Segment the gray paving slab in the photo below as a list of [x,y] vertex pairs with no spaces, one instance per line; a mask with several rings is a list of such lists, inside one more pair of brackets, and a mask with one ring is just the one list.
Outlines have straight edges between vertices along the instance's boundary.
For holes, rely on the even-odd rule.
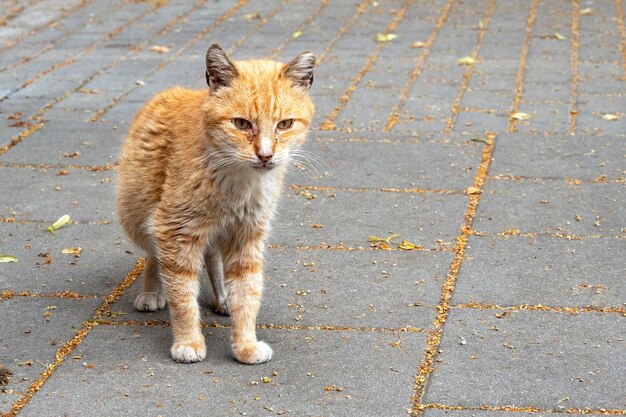
[[[95,295],[103,297],[111,292],[133,267],[137,256],[133,253],[135,249],[127,243],[120,226],[114,223],[106,225],[70,224],[56,231],[54,235],[47,231],[48,224],[40,223],[32,224],[0,223],[0,253],[14,255],[20,260],[16,263],[2,263],[0,270],[0,292],[7,290],[15,292],[25,291],[46,294],[69,291],[85,295]],[[71,254],[62,254],[63,249],[78,248],[82,250],[79,257]]]
[[511,229],[518,229],[525,233],[558,233],[564,235],[571,234],[585,236],[622,236],[624,232],[624,185],[619,183],[569,183],[564,180],[527,181],[487,180],[473,226],[475,230],[491,233],[504,232]]
[[13,218],[18,220],[39,221],[47,223],[55,221],[64,214],[68,214],[74,220],[80,222],[110,222],[114,220],[114,175],[112,171],[102,171],[94,172],[89,169],[62,169],[18,168],[0,167],[0,195],[4,196],[0,204],[0,216],[4,218]]
[[[540,135],[532,136],[521,134],[504,134],[498,136],[492,162],[490,166],[490,175],[508,175],[541,178],[570,178],[584,180],[593,180],[602,176],[612,180],[626,177],[626,167],[624,163],[626,152],[626,144],[623,140],[610,136],[591,137],[584,135],[571,136],[567,135],[545,137]],[[534,161],[530,165],[527,161]]]
[[21,143],[9,152],[0,155],[0,162],[25,164],[80,165],[96,165],[115,164],[123,139],[127,132],[126,126],[115,128],[112,124],[94,123],[87,123],[76,120],[57,120],[48,120],[43,127],[32,134]]
[[545,236],[531,237],[514,236],[506,237],[495,236],[485,237],[471,236],[466,252],[466,258],[461,267],[452,300],[455,304],[474,303],[508,306],[521,304],[546,305],[557,307],[580,307],[591,306],[601,308],[607,307],[622,308],[626,306],[626,285],[624,278],[626,271],[621,254],[626,253],[626,239],[599,239],[569,240]]
[[11,381],[1,389],[5,391],[0,393],[0,413],[9,412],[14,401],[26,394],[30,386],[50,364],[54,362],[56,353],[63,345],[74,337],[76,331],[81,328],[81,323],[93,316],[93,309],[100,305],[101,300],[87,300],[15,297],[0,302],[0,363],[12,372]]
[[290,178],[297,184],[351,188],[366,188],[441,189],[461,192],[472,185],[476,167],[480,161],[482,145],[471,141],[470,137],[435,135],[421,135],[415,139],[399,133],[370,135],[371,141],[364,142],[359,135],[338,133],[314,132],[303,147],[303,156],[294,158],[308,168],[303,175],[292,174]]
[[[362,328],[392,328],[413,327],[423,329],[431,328],[436,315],[436,308],[440,298],[440,290],[453,257],[452,253],[436,252],[360,251],[349,252],[316,250],[308,251],[298,251],[279,249],[269,249],[265,257],[265,287],[259,322],[266,324],[343,327]],[[111,309],[116,312],[115,319],[122,321],[170,320],[168,311],[148,313],[134,311],[133,302],[141,287],[141,282],[137,281]],[[213,293],[208,284],[204,281],[202,301],[205,322],[229,323],[231,321],[212,314],[209,308]],[[207,277],[203,272],[202,279],[206,281]]]
[[467,205],[467,196],[460,194],[376,192],[286,190],[279,204],[275,225],[269,239],[271,243],[283,244],[288,246],[303,245],[341,245],[361,247],[368,247],[368,236],[386,237],[393,233],[399,233],[401,238],[427,248],[433,248],[437,242],[449,243],[458,236],[461,223],[456,224],[449,219],[462,219]]
[[501,318],[503,310],[453,309],[446,322],[446,329],[440,347],[441,351],[425,397],[425,403],[441,403],[476,408],[484,404],[495,406],[532,406],[547,410],[557,410],[561,408],[622,409],[626,406],[625,375],[612,359],[622,357],[626,348],[625,317],[619,314],[606,315],[591,313],[575,315],[564,313],[519,311],[507,313]]
[[[250,415],[372,415],[404,416],[410,405],[416,358],[425,346],[425,335],[414,333],[260,330],[259,335],[274,346],[275,356],[269,363],[257,366],[238,365],[229,353],[228,329],[209,329],[205,331],[207,342],[207,357],[204,362],[190,365],[177,364],[168,358],[170,328],[160,327],[98,326],[72,354],[81,356],[81,361],[67,361],[60,367],[41,390],[19,414],[25,416],[90,415],[92,410],[84,407],[86,402],[106,411],[108,416],[123,416],[132,413],[197,416],[241,414]],[[399,341],[397,348],[391,345]]]

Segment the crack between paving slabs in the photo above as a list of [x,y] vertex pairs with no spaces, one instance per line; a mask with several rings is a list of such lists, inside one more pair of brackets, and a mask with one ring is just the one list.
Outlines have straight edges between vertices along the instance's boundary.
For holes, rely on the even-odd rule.
[[[340,103],[336,106],[328,117],[326,121],[322,122],[318,129],[321,130],[335,130],[334,122],[344,106],[348,103],[352,93],[355,91],[364,75],[371,69],[387,42],[379,42],[374,51],[368,58],[365,65],[353,79],[349,87],[345,91],[340,100]],[[384,33],[386,35],[392,32],[397,25],[403,18],[413,0],[406,0],[402,8],[396,13],[393,21],[389,24]]]
[[17,413],[21,410],[40,389],[55,371],[74,350],[75,350],[91,331],[99,325],[97,321],[110,313],[109,307],[121,297],[126,289],[133,284],[142,272],[145,266],[145,258],[139,258],[136,262],[135,266],[110,294],[105,297],[101,306],[96,310],[96,314],[90,319],[83,322],[81,328],[70,341],[65,344],[57,351],[54,361],[46,366],[46,368],[39,377],[31,385],[25,395],[13,403],[11,411],[3,414],[2,417],[15,417]]
[[389,131],[398,123],[398,116],[400,111],[404,105],[411,88],[421,73],[423,65],[428,57],[431,48],[441,28],[442,28],[446,21],[454,0],[448,0],[441,12],[437,22],[434,28],[426,42],[422,52],[415,67],[412,72],[409,80],[405,85],[400,96],[398,103],[393,107],[383,130],[385,131]]
[[621,3],[621,0],[614,0],[616,12],[617,22],[618,27],[620,35],[620,48],[622,60],[622,64],[624,72],[624,77],[626,80],[626,27],[624,23],[624,15]]
[[492,158],[497,133],[489,132],[482,152],[482,156],[474,180],[474,186],[477,191],[468,195],[468,202],[467,209],[464,215],[464,221],[460,228],[461,233],[457,238],[457,244],[455,248],[456,255],[450,266],[450,271],[443,285],[440,305],[438,307],[438,314],[433,324],[434,332],[427,338],[427,345],[415,379],[415,393],[412,399],[413,408],[412,414],[420,416],[424,413],[421,407],[421,401],[425,393],[428,380],[434,368],[434,362],[439,350],[444,325],[450,308],[449,304],[459,271],[464,258],[467,242],[485,181]]
[[561,410],[555,410],[543,409],[532,406],[497,406],[483,405],[479,407],[471,407],[455,406],[432,403],[422,405],[422,409],[434,409],[454,411],[490,411],[501,412],[524,413],[537,413],[560,414],[575,414],[598,415],[626,415],[626,410],[616,409],[603,409],[605,408],[595,409],[585,408],[581,409],[573,408]]
[[478,38],[476,45],[470,55],[473,61],[467,66],[459,92],[455,98],[451,107],[451,114],[442,133],[450,133],[453,129],[460,109],[460,105],[466,91],[467,91],[480,50],[483,40],[489,26],[490,21],[495,9],[496,4],[496,0],[490,0],[484,15],[480,22]]
[[570,62],[571,70],[570,100],[569,121],[569,134],[572,135],[576,134],[577,126],[576,124],[578,112],[577,107],[577,89],[579,77],[578,69],[579,65],[579,41],[580,35],[579,31],[580,5],[578,0],[572,0],[571,47],[571,58]]
[[505,306],[485,304],[475,303],[466,303],[449,306],[450,308],[461,309],[495,310],[516,311],[541,311],[559,313],[566,313],[572,315],[576,315],[584,313],[620,314],[626,317],[626,307],[597,307],[593,306],[573,307],[560,307],[548,306],[540,304],[534,305],[525,304],[510,306]]

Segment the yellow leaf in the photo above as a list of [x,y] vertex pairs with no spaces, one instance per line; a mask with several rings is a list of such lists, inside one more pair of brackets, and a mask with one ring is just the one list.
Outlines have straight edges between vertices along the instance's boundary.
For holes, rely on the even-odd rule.
[[0,254],[0,263],[5,263],[18,262],[18,258],[12,255],[8,254]]
[[476,60],[472,57],[468,56],[458,60],[458,63],[461,65],[471,65],[475,64]]
[[565,40],[568,38],[558,32],[555,32],[553,36],[554,36],[555,39],[560,40]]
[[376,35],[376,41],[379,42],[388,42],[398,37],[398,35],[391,33],[386,34],[378,33]]
[[415,41],[411,46],[411,48],[415,48],[414,49],[418,48],[422,48],[426,46],[426,43],[419,41]]
[[71,248],[66,248],[62,250],[62,252],[63,254],[80,255],[82,251],[82,248],[78,247],[69,247]]
[[477,195],[481,193],[481,191],[480,189],[476,187],[471,186],[466,189],[466,194],[469,195]]
[[55,222],[47,228],[47,231],[51,233],[69,223],[70,223],[71,220],[69,215],[63,215]]
[[619,117],[617,115],[613,114],[606,114],[602,116],[603,119],[609,121],[615,121],[619,120]]
[[385,238],[380,238],[376,236],[368,236],[368,241],[373,242],[381,242],[388,243],[394,238],[400,236],[399,234],[393,234]]
[[410,242],[405,240],[403,240],[398,247],[403,250],[417,250],[421,249],[421,247]]
[[582,9],[580,12],[581,15],[593,15],[594,13],[593,9],[591,8],[584,8],[586,9]]
[[530,117],[527,113],[519,112],[515,112],[517,113],[513,113],[510,117],[514,120],[526,120],[530,118]]
[[292,38],[297,38],[302,35],[302,32],[301,31],[297,31],[295,32],[294,32],[292,36],[294,37]]
[[150,50],[154,52],[161,53],[159,54],[170,52],[171,49],[169,47],[161,45],[155,45],[151,47]]
[[243,16],[242,17],[242,18],[247,20],[260,19],[262,18],[260,12],[256,11],[257,12],[247,14]]

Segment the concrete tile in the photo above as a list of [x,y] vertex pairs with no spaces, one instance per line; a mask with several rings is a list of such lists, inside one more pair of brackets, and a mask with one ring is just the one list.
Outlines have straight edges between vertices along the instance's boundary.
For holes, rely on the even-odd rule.
[[575,136],[563,135],[547,137],[539,135],[533,136],[518,134],[504,134],[497,137],[492,163],[490,167],[490,175],[509,175],[541,178],[566,177],[584,180],[591,180],[603,175],[609,179],[626,178],[626,169],[624,165],[624,155],[626,155],[626,143],[611,136],[592,137],[585,135],[579,135]]
[[[0,252],[15,255],[20,261],[16,263],[1,264],[0,273],[0,292],[6,290],[17,292],[24,291],[47,294],[65,291],[72,291],[80,294],[104,296],[111,292],[133,267],[138,255],[131,253],[136,250],[127,242],[120,227],[116,223],[105,225],[71,224],[57,230],[55,235],[46,231],[48,224],[0,223]],[[79,247],[83,250],[79,257],[62,253],[63,249]],[[50,256],[41,256],[47,252]]]
[[[68,214],[74,220],[80,222],[105,222],[114,220],[114,174],[110,171],[93,172],[89,170],[71,169],[67,175],[58,175],[59,169],[32,169],[0,167],[0,195],[4,196],[0,204],[0,216],[5,218],[10,217],[19,220],[39,221],[47,223],[56,221],[61,215]],[[60,186],[60,191],[55,191],[56,186]]]
[[[493,310],[453,309],[447,320],[438,358],[442,360],[435,368],[430,380],[425,398],[425,403],[442,403],[474,408],[486,404],[493,406],[532,406],[548,410],[555,410],[571,408],[622,409],[626,408],[625,375],[611,358],[621,358],[626,348],[626,318],[617,314],[602,314],[588,313],[576,315],[533,311],[508,312],[502,319],[495,316],[503,311]],[[467,344],[459,343],[462,337]]]
[[[491,233],[503,232],[512,228],[518,229],[525,233],[541,233],[545,232],[586,236],[604,235],[609,236],[624,235],[624,185],[617,183],[584,183],[576,185],[559,180],[548,180],[540,182],[530,180],[524,181],[490,180],[486,182],[473,226],[475,230]],[[576,215],[580,215],[581,221],[576,221]]]
[[73,338],[76,331],[81,328],[81,323],[94,315],[93,310],[101,304],[101,300],[88,300],[15,297],[7,300],[0,301],[0,314],[2,318],[0,326],[0,363],[13,373],[10,383],[1,389],[6,390],[13,390],[13,396],[0,392],[0,412],[8,412],[11,408],[13,402],[25,394],[30,386],[46,368],[46,366],[54,361],[56,352],[67,342]]
[[[84,367],[81,362],[67,361],[59,368],[42,389],[19,414],[26,416],[88,415],[85,404],[91,404],[107,410],[107,416],[121,416],[130,413],[195,416],[240,414],[251,415],[285,414],[298,415],[372,415],[405,416],[410,404],[416,359],[425,346],[425,335],[413,333],[260,330],[260,336],[274,346],[275,356],[269,363],[255,366],[238,365],[231,359],[227,329],[208,329],[207,334],[207,357],[204,362],[188,365],[174,363],[168,356],[170,329],[162,327],[112,327],[98,326],[74,352],[94,367]],[[333,385],[341,387],[341,391],[324,391]],[[391,343],[400,341],[399,347],[392,347]],[[270,382],[262,383],[264,377],[270,378]]]
[[554,307],[626,307],[626,283],[623,279],[626,271],[621,254],[626,253],[626,239],[598,239],[570,240],[541,236],[532,238],[519,236],[501,237],[478,237],[472,236],[469,241],[465,259],[460,270],[452,301],[456,304],[475,302],[482,304],[507,306],[523,304],[538,305],[548,305]]

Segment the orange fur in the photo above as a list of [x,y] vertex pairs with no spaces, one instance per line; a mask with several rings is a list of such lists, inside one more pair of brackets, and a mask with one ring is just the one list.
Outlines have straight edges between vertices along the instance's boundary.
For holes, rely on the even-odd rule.
[[197,300],[202,263],[206,264],[216,295],[217,310],[223,313],[230,311],[233,320],[232,347],[236,359],[245,363],[260,363],[271,359],[271,348],[256,338],[256,319],[261,297],[264,241],[275,209],[284,174],[292,153],[304,140],[314,109],[307,92],[313,77],[314,57],[309,53],[302,54],[287,65],[269,61],[231,62],[219,47],[212,45],[207,54],[207,78],[210,88],[200,91],[176,88],[160,93],[139,111],[123,146],[119,169],[118,212],[121,223],[130,238],[148,254],[143,290],[135,301],[136,309],[154,311],[169,302],[174,341],[171,351],[173,359],[183,362],[197,362],[205,357],[205,342],[200,330],[200,314]]

